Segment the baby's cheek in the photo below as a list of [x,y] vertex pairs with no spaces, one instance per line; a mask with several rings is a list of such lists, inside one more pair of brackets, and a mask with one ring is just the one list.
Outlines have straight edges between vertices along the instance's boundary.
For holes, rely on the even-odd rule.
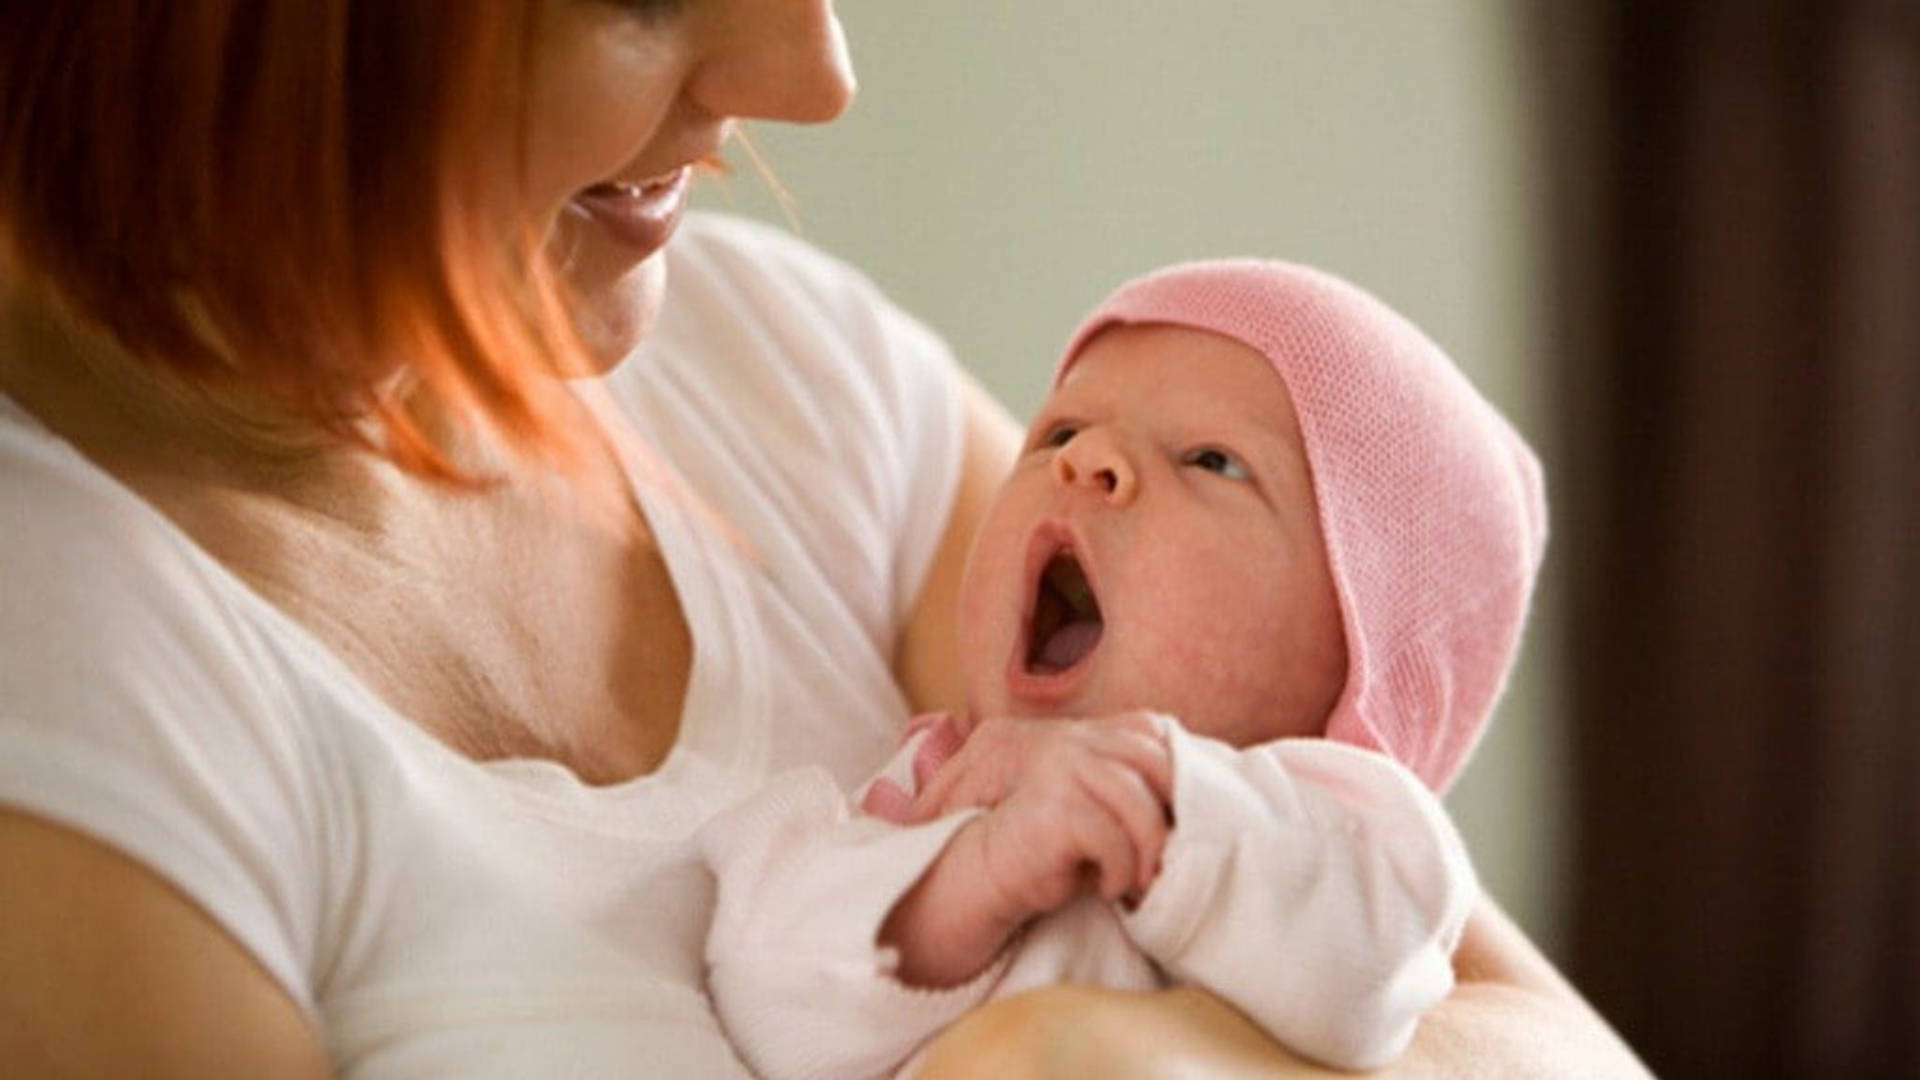
[[1115,674],[1130,685],[1112,704],[1124,708],[1147,708],[1173,713],[1191,730],[1207,733],[1222,722],[1227,704],[1239,698],[1237,663],[1222,646],[1216,627],[1172,618],[1161,620],[1127,657]]
[[1000,625],[1010,621],[1003,610],[1005,602],[996,605],[976,588],[964,586],[957,607],[957,625],[956,641],[959,652],[958,662],[968,705],[976,709],[999,707],[998,694],[1008,646],[1000,643],[1011,632]]
[[1186,609],[1180,619],[1165,621],[1145,661],[1151,665],[1149,677],[1162,683],[1156,696],[1193,731],[1242,746],[1284,736],[1318,734],[1318,724],[1301,706],[1320,697],[1320,665],[1300,654],[1301,643],[1292,639],[1291,613],[1242,592],[1233,601],[1222,597],[1205,606]]

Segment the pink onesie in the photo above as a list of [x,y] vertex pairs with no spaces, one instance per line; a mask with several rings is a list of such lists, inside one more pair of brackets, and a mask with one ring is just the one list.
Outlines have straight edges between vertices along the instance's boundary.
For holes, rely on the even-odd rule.
[[[1291,1049],[1331,1065],[1355,1070],[1387,1064],[1404,1049],[1422,1015],[1453,987],[1450,957],[1478,891],[1465,850],[1435,796],[1414,775],[1382,755],[1323,739],[1286,739],[1245,751],[1187,732],[1169,717],[1158,717],[1173,753],[1175,820],[1159,876],[1134,912],[1088,897],[1032,923],[986,972],[963,986],[933,992],[903,985],[892,975],[897,957],[875,943],[886,915],[975,811],[904,829],[851,811],[848,799],[822,770],[787,773],[702,829],[699,841],[717,880],[718,902],[707,945],[708,988],[730,1040],[757,1074],[770,1079],[880,1077],[903,1072],[925,1040],[986,999],[1058,982],[1140,990],[1193,982],[1220,994]],[[911,759],[923,734],[909,741],[881,774],[912,791]]]

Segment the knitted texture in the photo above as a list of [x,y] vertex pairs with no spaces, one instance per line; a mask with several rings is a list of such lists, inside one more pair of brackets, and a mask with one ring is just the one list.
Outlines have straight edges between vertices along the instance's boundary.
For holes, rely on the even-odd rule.
[[1302,433],[1347,643],[1348,681],[1327,723],[1327,737],[1388,753],[1441,793],[1452,783],[1482,734],[1514,661],[1546,539],[1547,521],[1540,465],[1528,445],[1431,340],[1382,302],[1345,281],[1305,267],[1271,261],[1229,260],[1175,265],[1122,286],[1073,334],[1055,379],[1056,385],[1095,334],[1115,324],[1170,324],[1213,332],[1242,342],[1268,357],[1290,391]]

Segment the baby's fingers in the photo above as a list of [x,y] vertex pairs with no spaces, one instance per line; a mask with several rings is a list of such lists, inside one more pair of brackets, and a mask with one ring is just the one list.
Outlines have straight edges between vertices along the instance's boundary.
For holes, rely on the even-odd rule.
[[1145,781],[1162,804],[1170,807],[1173,800],[1173,766],[1171,752],[1165,737],[1144,714],[1126,714],[1125,718],[1117,717],[1095,722],[1092,727],[1100,752],[1125,762]]
[[1108,900],[1117,899],[1134,889],[1140,870],[1140,859],[1136,844],[1125,826],[1095,795],[1084,789],[1069,811],[1071,834],[1082,865],[1089,864],[1097,871],[1099,895]]
[[1002,751],[969,740],[925,781],[915,801],[915,813],[923,819],[930,819],[955,810],[978,807],[989,808],[1001,802],[1008,792],[1009,782]]
[[1103,896],[1111,901],[1127,893],[1145,893],[1157,875],[1169,827],[1168,818],[1164,805],[1141,776],[1123,767],[1110,767],[1085,771],[1080,778],[1083,791],[1099,805],[1126,838],[1132,854],[1133,873],[1116,891],[1102,890]]
[[[919,789],[913,803],[914,820],[930,820],[957,809],[993,806],[999,798],[986,798],[981,791],[982,784],[979,776],[982,754],[978,748],[966,742],[963,736],[956,735],[961,741],[955,750],[923,776],[920,771],[921,763],[916,759],[915,768]],[[929,741],[941,736],[937,730]]]
[[[963,762],[956,760],[950,760],[919,782],[919,789],[911,805],[912,820],[919,821],[930,820],[941,815],[950,803],[953,791],[966,772]],[[918,775],[918,761],[914,767]]]
[[867,814],[895,824],[913,824],[913,800],[900,785],[884,777],[873,781],[861,802],[861,810]]
[[965,745],[965,736],[952,714],[941,714],[929,724],[929,731],[915,754],[912,766],[917,790],[924,791],[938,772]]
[[1110,824],[1104,824],[1083,836],[1083,844],[1094,852],[1082,865],[1093,872],[1083,877],[1092,879],[1100,897],[1107,900],[1116,900],[1129,893],[1132,879],[1137,875],[1137,865],[1130,841]]

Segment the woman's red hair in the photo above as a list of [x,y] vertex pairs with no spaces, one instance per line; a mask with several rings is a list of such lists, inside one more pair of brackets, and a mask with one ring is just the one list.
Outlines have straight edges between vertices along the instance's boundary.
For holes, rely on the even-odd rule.
[[463,480],[434,441],[380,387],[398,367],[461,414],[535,454],[566,451],[571,440],[549,420],[555,375],[576,371],[581,352],[531,226],[504,237],[484,213],[489,153],[500,154],[500,118],[526,81],[533,0],[116,0],[32,0],[0,11],[0,253],[20,281],[112,334],[133,356],[198,386],[244,388],[424,475]]

